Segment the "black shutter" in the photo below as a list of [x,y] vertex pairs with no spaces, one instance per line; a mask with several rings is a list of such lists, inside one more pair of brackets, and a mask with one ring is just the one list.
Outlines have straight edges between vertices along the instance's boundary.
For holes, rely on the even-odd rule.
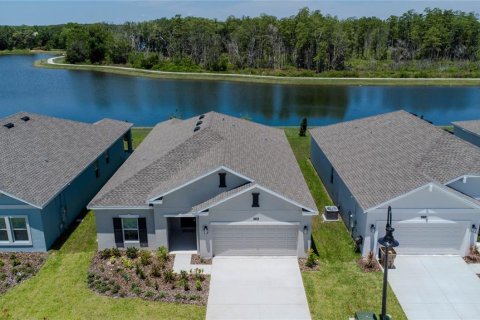
[[252,193],[252,207],[259,207],[259,193]]
[[226,173],[219,173],[219,186],[220,188],[224,188],[227,187],[226,184]]
[[124,247],[123,235],[122,224],[121,218],[113,218],[113,223],[115,242],[117,247]]
[[138,220],[139,234],[140,246],[143,247],[148,247],[148,240],[147,231],[146,218],[139,218]]

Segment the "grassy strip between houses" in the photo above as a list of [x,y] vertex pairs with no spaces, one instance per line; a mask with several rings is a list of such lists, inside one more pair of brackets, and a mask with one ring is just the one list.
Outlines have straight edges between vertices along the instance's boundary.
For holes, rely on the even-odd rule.
[[[319,256],[320,264],[320,270],[303,272],[302,274],[311,314],[313,319],[346,319],[353,316],[356,310],[371,310],[379,313],[381,309],[381,297],[383,273],[365,273],[356,265],[360,255],[354,252],[354,246],[350,236],[342,222],[322,222],[322,217],[314,217],[313,240]],[[297,128],[286,128],[285,132],[316,203],[320,211],[324,206],[332,203],[322,183],[309,159],[310,137],[299,137]],[[388,290],[388,311],[395,320],[407,319],[392,290]]]
[[[97,249],[95,219],[93,213],[89,212],[58,249],[50,250],[48,260],[37,275],[12,289],[0,298],[0,319],[100,319],[104,320],[111,319],[205,319],[206,308],[197,306],[181,304],[154,302],[131,298],[116,299],[98,295],[89,289],[86,282],[88,269],[94,254]],[[149,129],[134,129],[134,138],[136,146],[145,137]]]
[[34,66],[46,68],[76,70],[91,71],[141,77],[168,79],[193,80],[228,81],[260,83],[280,84],[303,85],[343,85],[360,86],[364,85],[369,86],[476,86],[480,85],[480,78],[367,78],[317,77],[301,77],[279,76],[227,73],[197,72],[181,72],[152,70],[129,68],[124,66],[65,64],[63,58],[59,58],[54,60],[57,64],[48,64],[46,59],[39,60],[34,62]]

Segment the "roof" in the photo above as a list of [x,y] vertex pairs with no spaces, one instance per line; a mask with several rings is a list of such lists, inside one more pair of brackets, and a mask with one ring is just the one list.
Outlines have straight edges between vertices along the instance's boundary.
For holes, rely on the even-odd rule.
[[[0,120],[0,192],[37,207],[42,208],[46,205],[73,180],[117,140],[129,130],[132,125],[129,123],[107,119],[91,124],[66,120],[25,112],[20,112]],[[8,123],[13,123],[14,127],[8,130],[4,125]],[[28,121],[21,120],[22,117],[30,117]]]
[[365,210],[372,208],[429,183],[433,182],[445,184],[463,175],[480,175],[480,149],[465,141],[405,111],[398,111],[385,114],[328,126],[311,129],[312,137],[319,146],[359,204]]
[[479,136],[480,136],[480,120],[472,120],[468,121],[463,121],[453,122],[453,126],[454,125],[462,129],[470,132]]
[[193,132],[199,117],[182,120],[175,119],[166,121],[157,125],[138,148],[92,201],[89,207],[131,207],[146,206],[148,200],[180,186],[208,172],[224,167],[251,179],[257,184],[281,195],[312,210],[316,210],[316,206],[297,163],[283,130],[266,126],[214,112],[208,112],[202,120],[201,129]]

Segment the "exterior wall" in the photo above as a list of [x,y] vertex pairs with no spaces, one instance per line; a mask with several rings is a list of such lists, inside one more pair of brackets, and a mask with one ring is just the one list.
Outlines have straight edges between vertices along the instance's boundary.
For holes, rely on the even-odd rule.
[[30,231],[31,244],[25,244],[17,245],[13,244],[5,245],[0,244],[0,251],[23,251],[27,252],[38,251],[47,251],[43,231],[43,223],[41,217],[41,211],[24,203],[4,195],[0,194],[0,217],[9,216],[26,216],[28,220]]
[[448,185],[450,187],[456,190],[473,198],[478,199],[480,200],[480,177],[467,177],[464,184],[463,179],[460,179]]
[[[95,211],[97,235],[98,249],[101,250],[108,248],[116,247],[113,225],[113,218],[131,215],[146,218],[147,225],[148,247],[153,250],[166,243],[159,243],[156,236],[155,223],[154,219],[153,208],[149,209],[142,209],[120,210],[116,209],[100,210]],[[136,244],[127,244],[130,246],[140,247],[140,243]]]
[[[401,221],[410,220],[420,222],[422,221],[422,216],[431,221],[445,220],[462,222],[466,222],[467,227],[475,224],[477,227],[480,223],[480,209],[474,209],[464,202],[449,194],[434,187],[431,192],[427,186],[414,193],[388,203],[392,208],[392,221]],[[387,216],[387,212],[388,204],[366,214],[367,218],[363,231],[364,235],[364,244],[362,250],[364,256],[368,255],[370,250],[378,252],[378,238],[384,236],[385,232],[385,223]],[[477,235],[468,230],[470,234],[465,241],[462,249],[465,254],[468,252],[469,247],[475,243]],[[370,230],[370,224],[375,224],[376,228],[374,234]]]
[[480,147],[480,136],[465,130],[455,125],[454,126],[454,134],[458,137],[475,145]]
[[[203,257],[212,257],[213,252],[212,243],[212,233],[205,234],[203,230],[206,225],[209,230],[213,230],[211,223],[246,222],[256,223],[255,218],[259,218],[258,222],[263,223],[289,222],[298,224],[298,244],[297,253],[299,257],[305,257],[308,250],[311,244],[311,223],[312,217],[302,215],[302,210],[298,207],[286,201],[261,190],[256,188],[220,204],[209,210],[208,215],[198,217],[197,235],[199,240],[199,254]],[[252,208],[252,192],[259,192],[259,197],[260,207],[256,208]],[[307,225],[308,231],[305,236],[302,229]]]
[[310,157],[313,165],[321,179],[327,191],[335,204],[340,210],[341,216],[347,228],[351,233],[353,237],[363,234],[361,225],[364,225],[366,218],[361,207],[360,207],[343,181],[336,171],[333,172],[333,183],[331,183],[331,174],[332,166],[328,159],[319,147],[315,140],[312,139],[311,144]]

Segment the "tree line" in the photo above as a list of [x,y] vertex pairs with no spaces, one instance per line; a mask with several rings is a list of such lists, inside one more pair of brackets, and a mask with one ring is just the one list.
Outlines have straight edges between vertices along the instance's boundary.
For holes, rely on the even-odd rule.
[[421,13],[409,11],[400,16],[391,16],[384,20],[372,17],[341,19],[304,8],[295,15],[281,19],[267,15],[256,17],[229,17],[224,21],[195,17],[184,17],[178,16],[143,22],[129,22],[119,25],[101,23],[84,25],[72,23],[52,26],[0,26],[0,50],[25,49],[62,49],[66,51],[66,60],[71,63],[118,64],[127,64],[138,68],[153,69],[211,70],[216,71],[256,69],[302,69],[318,72],[349,69],[356,60],[369,61],[392,61],[398,63],[412,61],[464,61],[477,62],[480,57],[480,24],[476,14],[450,10],[428,9]]

